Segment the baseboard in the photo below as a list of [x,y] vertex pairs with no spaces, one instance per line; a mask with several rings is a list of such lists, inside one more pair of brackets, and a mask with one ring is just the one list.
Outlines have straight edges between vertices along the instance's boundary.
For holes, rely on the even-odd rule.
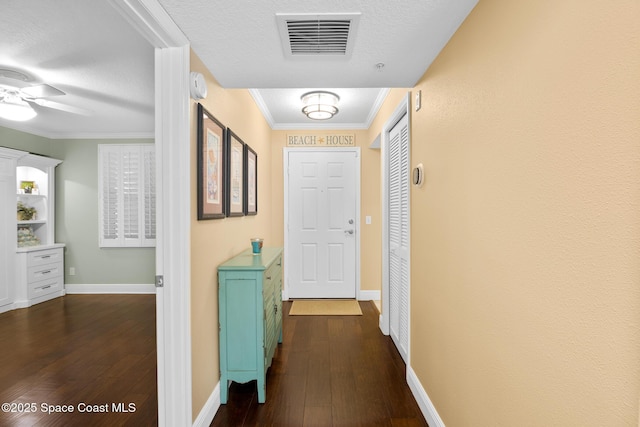
[[13,310],[27,308],[40,303],[66,295],[65,289],[51,294],[50,294],[34,298],[31,301],[27,300],[16,300],[12,303],[0,307],[0,313],[2,313]]
[[358,300],[365,301],[379,301],[381,298],[380,294],[381,295],[380,291],[374,290],[360,290],[358,293]]
[[383,334],[383,335],[388,336],[389,334],[389,333],[385,326],[385,319],[383,316],[383,314],[380,314],[379,317],[379,328]]
[[23,307],[18,307],[15,303],[11,303],[1,306],[0,307],[0,314],[17,309],[17,308],[21,308]]
[[445,427],[444,423],[437,412],[434,406],[411,366],[407,366],[407,371],[406,378],[409,386],[427,422],[430,427]]
[[65,289],[67,294],[155,294],[156,292],[154,284],[65,284]]
[[193,427],[208,427],[212,422],[221,404],[220,401],[220,383],[218,383],[209,397],[206,402],[202,409],[193,423]]

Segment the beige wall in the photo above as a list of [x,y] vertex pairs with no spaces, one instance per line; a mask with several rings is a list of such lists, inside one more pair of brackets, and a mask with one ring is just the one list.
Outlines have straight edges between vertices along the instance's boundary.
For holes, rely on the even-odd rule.
[[[513,2],[506,0],[482,0],[413,90],[423,90],[423,109],[412,113],[412,164],[425,163],[426,185],[412,189],[412,230],[411,365],[447,426],[544,425],[580,426],[637,425],[640,382],[640,268],[640,221],[638,215],[640,200],[640,107],[639,2],[622,0],[613,7],[604,2],[563,1]],[[217,288],[215,266],[246,247],[248,237],[258,232],[275,245],[283,245],[282,151],[287,131],[271,131],[246,91],[221,89],[195,56],[191,68],[208,76],[210,94],[204,106],[258,150],[261,186],[258,217],[196,222],[195,178],[193,174],[192,273],[193,405],[195,418],[218,381]],[[380,259],[380,186],[379,152],[367,148],[408,90],[393,89],[369,131],[356,131],[358,144],[363,147],[362,253],[363,267]],[[379,271],[362,270],[363,289],[380,289]],[[195,169],[195,120],[192,135],[192,159]],[[365,214],[373,217],[372,227],[364,225]]]
[[640,3],[636,0],[604,1],[550,0],[530,1],[482,0],[413,90],[423,90],[423,108],[412,116],[412,164],[425,163],[426,183],[422,188],[412,187],[412,225],[411,364],[446,426],[629,426],[638,424],[638,395],[640,388],[640,205]]
[[[370,290],[379,291],[381,287],[381,231],[380,190],[380,150],[368,148],[375,137],[371,137],[368,131],[364,130],[347,131],[343,130],[323,130],[322,133],[355,135],[355,145],[361,148],[361,228],[360,238],[361,252],[361,290]],[[272,131],[272,182],[273,186],[272,191],[273,198],[272,211],[273,225],[272,223],[273,237],[280,246],[284,246],[284,186],[283,163],[283,150],[287,145],[287,134],[303,135],[317,135],[320,131],[306,130],[296,130],[294,131]],[[370,225],[365,224],[366,215],[373,217]]]
[[247,90],[229,90],[221,88],[196,55],[191,53],[191,70],[199,72],[205,76],[208,86],[208,97],[200,102],[212,115],[236,133],[241,139],[255,150],[258,156],[258,215],[254,216],[228,218],[215,220],[197,221],[196,147],[197,143],[196,102],[192,101],[191,154],[192,171],[191,182],[192,194],[191,253],[191,298],[193,419],[197,417],[219,380],[218,313],[218,297],[217,266],[231,257],[250,247],[249,238],[259,236],[264,237],[266,245],[273,246],[276,242],[271,231],[271,167],[270,128]]

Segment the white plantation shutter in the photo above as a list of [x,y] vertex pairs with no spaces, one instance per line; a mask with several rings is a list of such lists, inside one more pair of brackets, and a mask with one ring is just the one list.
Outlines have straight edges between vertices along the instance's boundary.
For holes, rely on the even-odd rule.
[[131,147],[127,146],[122,148],[122,161],[121,165],[122,175],[122,179],[123,213],[122,217],[124,237],[125,241],[135,241],[139,238],[140,232],[140,221],[139,219],[140,211],[139,207],[140,201],[139,193],[141,192],[140,183],[140,160],[141,154],[138,147]]
[[[104,150],[99,157],[99,169],[103,172],[99,175],[103,178],[99,180],[99,186],[101,207],[99,211],[101,215],[100,225],[101,229],[101,239],[100,246],[103,246],[103,242],[115,242],[118,238],[119,233],[118,222],[118,202],[120,166],[119,156],[117,152]],[[112,246],[105,243],[104,246]]]
[[144,190],[143,194],[144,200],[144,208],[142,212],[143,216],[144,230],[144,239],[156,241],[156,192],[155,169],[155,148],[152,144],[144,147],[143,151],[144,161],[143,176]]
[[99,146],[99,193],[100,247],[146,247],[155,246],[155,160],[153,144],[130,144],[124,145],[108,144]]

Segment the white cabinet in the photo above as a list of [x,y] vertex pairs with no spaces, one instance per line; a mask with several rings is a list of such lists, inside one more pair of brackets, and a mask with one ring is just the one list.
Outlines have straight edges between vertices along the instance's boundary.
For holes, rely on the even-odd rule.
[[17,238],[16,307],[25,307],[64,295],[64,279],[63,244],[55,244],[55,167],[62,162],[52,158],[30,154],[18,158],[16,172],[16,184],[17,202],[36,213],[33,216],[17,220]]
[[[17,202],[35,214],[31,216],[19,218],[17,222],[18,234],[18,247],[23,247],[54,244],[54,236],[55,212],[54,206],[55,196],[55,167],[62,162],[56,159],[30,154],[26,154],[18,159],[16,173],[16,186]],[[30,235],[34,236],[30,239],[26,238]]]
[[56,297],[64,295],[64,277],[63,244],[43,247],[34,247],[24,250],[18,252],[18,267],[17,282],[19,285],[17,291],[16,306],[21,307],[29,306]]
[[64,294],[64,271],[63,252],[64,244],[56,243],[54,239],[55,223],[55,167],[62,161],[17,150],[0,147],[0,312],[29,306]]
[[26,153],[21,151],[0,147],[0,312],[6,311],[12,308],[13,303],[15,299],[15,292],[16,288],[15,283],[16,230],[16,215],[15,211],[16,201],[16,187],[15,189],[17,160]]

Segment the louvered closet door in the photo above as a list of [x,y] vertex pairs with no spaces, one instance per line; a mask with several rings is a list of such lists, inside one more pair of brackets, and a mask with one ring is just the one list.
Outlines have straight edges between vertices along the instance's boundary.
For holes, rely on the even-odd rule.
[[389,136],[389,274],[389,300],[390,334],[402,357],[407,363],[409,335],[408,305],[409,301],[409,155],[408,120],[406,114],[391,130]]

